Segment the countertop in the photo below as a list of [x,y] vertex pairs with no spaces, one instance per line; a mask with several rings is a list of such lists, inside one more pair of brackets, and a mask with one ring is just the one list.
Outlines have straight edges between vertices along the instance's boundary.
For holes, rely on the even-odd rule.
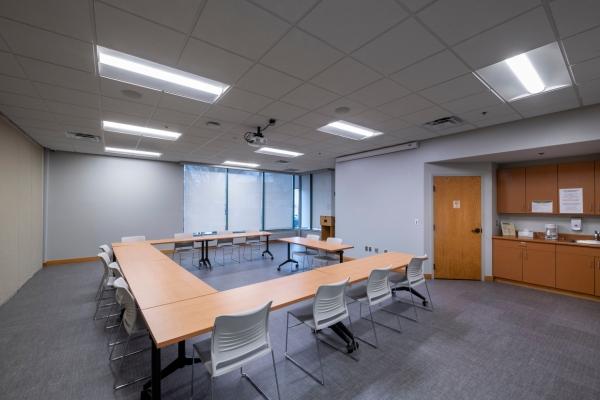
[[579,235],[563,236],[559,235],[559,240],[547,240],[542,237],[534,237],[533,239],[512,237],[510,236],[504,236],[496,235],[491,238],[495,239],[508,240],[523,242],[542,243],[546,244],[565,245],[592,248],[600,249],[600,245],[595,245],[576,243],[575,240],[584,240],[593,239],[593,237],[585,235]]

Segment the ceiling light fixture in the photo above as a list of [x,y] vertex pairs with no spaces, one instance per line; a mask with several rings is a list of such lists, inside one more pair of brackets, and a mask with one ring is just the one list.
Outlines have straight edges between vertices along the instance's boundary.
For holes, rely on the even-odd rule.
[[157,152],[147,151],[132,149],[121,148],[111,147],[105,147],[105,152],[119,154],[132,155],[136,156],[149,157],[155,157],[157,158],[162,156],[162,153]]
[[292,151],[269,147],[261,147],[261,148],[255,151],[255,153],[267,154],[268,155],[287,157],[293,158],[296,157],[301,156],[304,154],[302,153]]
[[151,128],[127,124],[104,120],[103,122],[103,130],[113,132],[147,137],[175,141],[181,136],[181,133],[170,131]]
[[241,167],[250,168],[256,168],[260,165],[256,163],[252,163],[233,161],[224,161],[222,164],[224,165]]
[[99,46],[97,46],[98,64],[100,76],[160,91],[209,103],[213,103],[228,89],[229,85],[183,71],[117,51]]
[[340,120],[328,124],[322,127],[318,128],[318,130],[324,132],[339,136],[355,140],[362,140],[366,139],[383,134],[383,132],[378,131],[355,124],[346,121]]
[[521,54],[506,60],[505,61],[515,75],[523,85],[528,92],[532,94],[540,93],[544,90],[545,86],[536,70],[531,63],[531,62],[526,54]]

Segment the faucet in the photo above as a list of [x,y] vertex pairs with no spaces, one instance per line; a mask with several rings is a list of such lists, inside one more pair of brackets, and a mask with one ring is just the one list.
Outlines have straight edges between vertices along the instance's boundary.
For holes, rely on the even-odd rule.
[[594,233],[594,240],[599,241],[600,239],[600,232],[597,230],[595,230]]

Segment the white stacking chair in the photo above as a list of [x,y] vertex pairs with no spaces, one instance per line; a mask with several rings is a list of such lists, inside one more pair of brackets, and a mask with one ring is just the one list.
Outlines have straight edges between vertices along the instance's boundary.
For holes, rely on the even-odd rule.
[[172,255],[172,259],[174,259],[176,254],[179,256],[179,264],[181,264],[182,258],[182,254],[191,252],[192,256],[192,266],[194,261],[194,256],[197,250],[194,246],[193,235],[188,233],[175,233],[174,236],[175,239],[190,238],[190,242],[174,243],[174,246]]
[[428,255],[422,255],[424,256],[413,257],[407,266],[405,274],[397,273],[391,274],[390,279],[392,286],[392,290],[400,288],[407,288],[409,292],[415,315],[415,320],[418,319],[417,307],[415,303],[413,292],[412,292],[414,288],[423,284],[425,285],[430,306],[430,310],[433,310],[433,304],[423,270],[423,262],[428,259]]
[[114,258],[114,253],[111,247],[107,244],[102,244],[104,245],[100,245],[99,248],[102,251],[100,252],[104,252],[108,254],[110,261],[115,261]]
[[[366,285],[357,285],[347,290],[346,295],[355,302],[359,302],[359,314],[362,319],[362,306],[365,305],[369,308],[369,318],[375,339],[375,345],[357,335],[357,338],[375,348],[379,345],[375,323],[381,325],[393,330],[400,332],[400,318],[396,315],[399,327],[398,329],[393,328],[375,321],[372,308],[392,298],[392,292],[389,279],[391,265],[386,267],[372,270],[367,281]],[[386,311],[383,307],[381,310]]]
[[[115,281],[115,286],[119,295],[120,303],[123,308],[123,314],[119,328],[119,331],[124,330],[127,336],[125,340],[114,342],[110,354],[110,361],[120,360],[119,365],[116,372],[113,389],[118,390],[140,381],[149,379],[149,376],[138,377],[124,383],[119,383],[118,376],[123,370],[124,361],[128,357],[150,349],[149,347],[127,353],[131,339],[141,337],[147,337],[148,332],[142,315],[136,305],[135,300],[126,283],[121,277]],[[121,344],[125,345],[121,355],[113,357],[116,347]]]
[[[231,252],[231,260],[234,261],[240,262],[240,246],[234,243],[233,237],[228,239],[218,239],[216,244],[215,253],[215,262],[217,258],[217,253],[220,249],[222,253],[222,262],[221,266],[225,264],[225,250],[230,248]],[[233,257],[234,252],[237,248],[238,254],[238,258],[236,261]],[[217,234],[228,234],[233,232],[227,231],[221,231]]]
[[98,315],[100,309],[108,307],[112,307],[115,303],[114,301],[110,303],[103,303],[104,300],[110,300],[110,297],[104,297],[106,293],[114,291],[114,280],[122,275],[120,269],[116,262],[111,262],[108,254],[104,252],[98,254],[98,256],[101,260],[104,268],[104,277],[101,283],[101,289],[97,299],[97,304],[93,319],[96,320],[111,317],[110,313],[105,316],[99,318]]
[[[319,343],[321,341],[336,350],[341,351],[340,349],[326,341],[321,339],[318,335],[321,330],[328,328],[337,323],[348,319],[351,328],[352,323],[347,306],[345,292],[349,279],[349,278],[334,284],[323,285],[318,288],[312,305],[308,305],[288,312],[286,322],[285,357],[304,372],[321,385],[324,385],[324,374]],[[304,325],[310,328],[315,337],[321,378],[320,379],[303,366],[288,353],[288,344],[289,328]],[[290,316],[294,317],[300,323],[290,326],[289,322]]]
[[[103,264],[103,274],[98,287],[95,297],[97,301],[99,297],[104,284],[107,277],[108,267],[107,269],[106,264],[103,260],[102,266]],[[105,244],[99,246],[100,251],[101,253],[105,253],[109,256],[108,257],[111,262],[114,261],[114,255],[113,251],[110,247],[109,245]]]
[[[325,252],[320,254],[313,257],[313,262],[314,260],[325,263],[323,264],[327,266],[330,262],[334,262],[339,261],[339,257],[336,256],[336,255]],[[343,242],[341,238],[334,237],[330,237],[326,239],[327,244],[328,243],[337,244],[342,244]]]
[[[210,342],[210,352],[202,352],[203,342],[193,344],[194,356],[198,354],[210,376],[211,388],[210,399],[214,398],[215,378],[239,369],[242,377],[246,378],[257,391],[265,398],[270,399],[265,393],[251,378],[248,374],[244,372],[243,367],[250,362],[270,354],[274,373],[278,399],[280,399],[280,393],[274,355],[270,339],[268,326],[271,302],[268,303],[254,310],[239,314],[218,316],[215,321]],[[191,395],[193,400],[194,390],[194,372],[195,368],[193,363],[191,375]]]
[[[302,250],[295,251],[291,254],[294,256],[300,256],[303,270],[305,267],[305,263],[310,262],[309,268],[312,267],[312,257],[316,256],[319,254],[316,250],[305,248]],[[315,234],[306,234],[306,238],[310,240],[320,240],[319,236]]]
[[[254,251],[258,251],[259,254],[262,249],[264,245],[265,247],[265,240],[263,236],[250,236],[252,237],[247,237],[243,245],[244,253],[244,257],[248,260],[253,261]],[[245,257],[245,251],[247,247],[250,251],[250,257],[249,259]]]
[[121,242],[125,243],[136,242],[141,242],[146,240],[146,237],[143,235],[140,235],[136,236],[125,236],[121,238]]

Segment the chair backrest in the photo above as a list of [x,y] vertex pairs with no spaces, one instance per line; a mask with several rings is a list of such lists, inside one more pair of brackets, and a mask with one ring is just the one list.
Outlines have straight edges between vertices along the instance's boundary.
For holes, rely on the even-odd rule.
[[117,278],[122,276],[122,272],[118,263],[116,262],[111,262],[108,266],[109,271],[109,275]]
[[115,297],[116,300],[119,305],[122,305],[123,303],[124,296],[126,296],[125,290],[123,289],[129,290],[129,287],[125,280],[121,277],[119,277],[114,281],[113,286],[116,288]]
[[109,267],[108,267],[111,262],[111,260],[108,253],[104,252],[102,252],[97,255],[100,259],[101,259],[103,267],[105,271],[105,273],[109,273]]
[[307,239],[312,240],[320,240],[320,239],[319,235],[313,234],[307,234],[306,237]]
[[211,342],[211,365],[213,377],[221,375],[236,369],[253,359],[258,357],[271,350],[270,338],[268,332],[269,314],[272,301],[258,308],[247,312],[231,315],[218,316],[215,320]]
[[191,249],[193,246],[193,234],[187,233],[175,233],[173,237],[176,239],[189,238],[190,238],[190,242],[188,242],[174,243],[174,249]]
[[147,240],[145,239],[147,238],[143,235],[139,235],[137,236],[125,236],[121,238],[121,242],[125,243],[132,242],[139,242]]
[[375,305],[384,301],[392,297],[392,293],[389,278],[391,265],[384,268],[374,269],[370,273],[367,284],[367,297],[370,305]]
[[[217,240],[217,244],[233,244],[233,239],[231,238],[227,238],[229,239],[219,239]],[[220,231],[216,234],[221,235],[223,235],[233,233],[229,231]]]
[[425,279],[423,271],[423,262],[428,259],[428,255],[422,255],[424,256],[413,257],[409,263],[406,270],[406,276],[408,281],[412,283],[412,282],[416,282],[421,281]]
[[[246,242],[247,238],[244,236],[242,237],[237,237],[232,239],[232,243],[235,244],[242,244]],[[247,231],[233,231],[233,233],[244,233]]]
[[137,326],[139,326],[139,313],[136,306],[135,300],[133,296],[128,288],[120,288],[122,294],[121,299],[121,305],[124,309],[122,320],[123,326],[129,335],[130,334],[137,330]]
[[109,245],[105,244],[98,246],[102,253],[103,252],[107,253],[111,261],[114,259],[114,254],[112,249]]
[[342,244],[343,242],[341,238],[333,237],[328,237],[326,241],[327,243],[338,244]]
[[348,317],[348,312],[345,295],[345,291],[349,278],[337,283],[320,286],[317,290],[313,304],[313,317],[315,326],[317,330],[326,328]]

